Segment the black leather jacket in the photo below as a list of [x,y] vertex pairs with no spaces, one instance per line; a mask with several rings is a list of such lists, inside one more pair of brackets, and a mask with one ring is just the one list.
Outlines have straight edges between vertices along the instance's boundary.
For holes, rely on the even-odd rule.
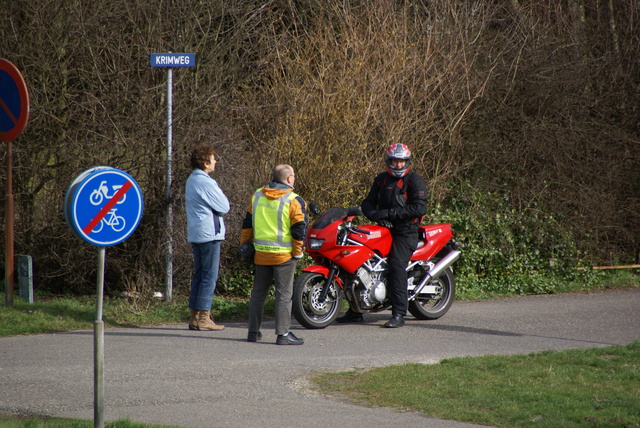
[[427,193],[424,181],[420,175],[411,170],[403,177],[398,179],[386,172],[380,174],[375,178],[368,195],[361,204],[362,212],[366,217],[375,222],[386,220],[390,221],[393,226],[392,232],[398,232],[417,228],[426,212]]

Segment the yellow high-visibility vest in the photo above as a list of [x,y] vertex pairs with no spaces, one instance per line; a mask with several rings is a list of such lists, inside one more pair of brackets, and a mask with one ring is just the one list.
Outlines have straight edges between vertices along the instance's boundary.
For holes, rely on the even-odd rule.
[[291,201],[299,196],[293,192],[289,192],[277,199],[268,199],[259,188],[254,194],[252,198],[252,218],[253,222],[254,246],[257,251],[272,253],[291,253],[293,248],[290,224],[289,209]]

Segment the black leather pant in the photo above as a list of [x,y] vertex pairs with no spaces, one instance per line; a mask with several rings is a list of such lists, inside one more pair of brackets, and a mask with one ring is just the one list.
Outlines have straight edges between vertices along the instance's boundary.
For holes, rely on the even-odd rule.
[[407,282],[407,275],[406,268],[410,259],[418,244],[418,233],[417,229],[398,231],[392,230],[393,241],[388,259],[389,269],[389,275],[387,279],[388,289],[392,307],[392,314],[405,316],[407,313],[408,299]]

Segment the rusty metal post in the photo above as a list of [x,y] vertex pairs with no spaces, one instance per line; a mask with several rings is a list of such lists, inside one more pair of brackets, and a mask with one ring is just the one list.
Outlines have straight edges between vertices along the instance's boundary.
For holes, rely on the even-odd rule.
[[12,190],[12,143],[7,141],[7,176],[5,210],[5,302],[7,306],[13,306],[14,288],[14,273],[15,269],[14,262],[14,202]]

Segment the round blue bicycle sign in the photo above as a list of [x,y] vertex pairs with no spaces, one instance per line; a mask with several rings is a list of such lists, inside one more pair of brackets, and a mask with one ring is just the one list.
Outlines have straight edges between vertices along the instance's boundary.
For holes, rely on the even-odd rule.
[[143,211],[143,201],[141,189],[133,178],[128,174],[120,170],[109,167],[101,166],[86,170],[74,180],[67,191],[64,207],[65,218],[69,226],[79,237],[97,246],[111,246],[123,242],[134,232],[141,220]]

